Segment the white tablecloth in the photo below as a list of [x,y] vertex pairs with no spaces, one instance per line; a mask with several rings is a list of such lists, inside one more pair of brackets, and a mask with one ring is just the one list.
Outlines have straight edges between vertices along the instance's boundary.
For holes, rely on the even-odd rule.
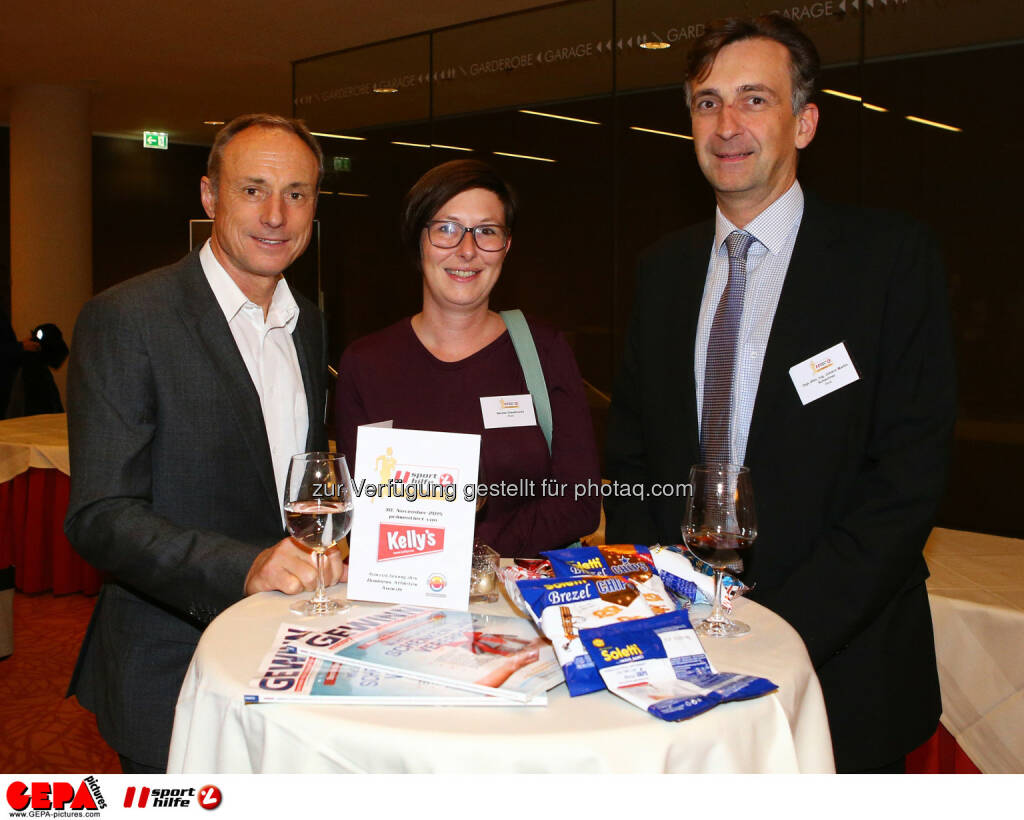
[[70,475],[67,428],[67,418],[65,414],[45,414],[0,420],[0,483],[8,481],[31,468],[55,468],[66,475]]
[[928,586],[934,629],[943,708],[941,721],[975,765],[985,773],[1024,773],[1024,540],[935,528],[924,551],[931,573]]
[[[503,773],[535,772],[636,773],[685,772],[832,772],[834,767],[826,714],[819,685],[800,637],[781,618],[753,602],[739,601],[736,616],[752,624],[752,634],[735,640],[705,640],[706,649],[719,670],[749,673],[770,678],[780,686],[779,693],[750,701],[726,704],[681,724],[662,722],[605,691],[571,699],[564,684],[550,691],[547,707],[374,707],[290,704],[243,705],[242,695],[281,622],[297,620],[288,613],[288,597],[277,593],[260,593],[229,608],[205,630],[178,699],[168,772],[248,772]],[[478,611],[508,614],[509,605],[503,599]],[[332,626],[342,618],[302,619]],[[359,605],[348,618],[370,607]]]

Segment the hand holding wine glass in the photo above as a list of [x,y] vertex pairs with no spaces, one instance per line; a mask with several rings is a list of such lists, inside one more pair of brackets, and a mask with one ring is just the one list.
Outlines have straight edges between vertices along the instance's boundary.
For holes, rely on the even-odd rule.
[[723,583],[722,578],[724,568],[740,560],[738,551],[750,547],[757,535],[756,513],[749,469],[743,466],[719,463],[693,465],[689,478],[691,490],[682,527],[683,540],[690,552],[713,568],[715,585],[713,609],[709,617],[695,629],[701,634],[713,637],[732,637],[750,632],[748,624],[731,620],[725,613],[722,606]]
[[288,530],[294,539],[315,554],[317,574],[317,587],[313,599],[298,602],[289,609],[296,615],[333,615],[347,611],[351,606],[346,602],[327,598],[324,587],[323,568],[324,554],[331,548],[348,550],[344,540],[351,527],[353,507],[353,493],[351,480],[344,456],[335,453],[311,452],[292,456],[286,481],[284,505]]

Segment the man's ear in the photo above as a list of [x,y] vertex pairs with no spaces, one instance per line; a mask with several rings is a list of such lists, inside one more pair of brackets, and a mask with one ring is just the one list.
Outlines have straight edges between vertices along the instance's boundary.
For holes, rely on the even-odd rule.
[[795,141],[796,148],[801,149],[805,147],[811,142],[815,135],[818,123],[819,115],[819,110],[816,104],[812,103],[807,103],[797,116],[797,127]]
[[215,219],[216,199],[216,190],[213,183],[207,176],[203,176],[201,180],[201,199],[205,212],[210,219]]

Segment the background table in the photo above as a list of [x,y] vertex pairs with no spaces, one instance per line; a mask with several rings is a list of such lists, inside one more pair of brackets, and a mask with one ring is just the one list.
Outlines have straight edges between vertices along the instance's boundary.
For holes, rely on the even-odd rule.
[[15,588],[22,592],[35,593],[51,589],[56,595],[80,591],[95,595],[102,582],[102,576],[74,551],[64,535],[63,524],[67,509],[70,486],[66,415],[61,413],[0,420],[0,569],[13,565],[15,569]]
[[[722,705],[687,722],[667,723],[648,715],[606,691],[570,699],[564,683],[549,692],[548,707],[368,707],[321,704],[243,704],[242,696],[282,621],[331,626],[372,608],[359,604],[349,616],[298,619],[288,613],[288,596],[262,592],[229,608],[206,629],[187,674],[177,705],[168,772],[183,772],[559,772],[832,772],[834,767],[826,714],[819,685],[800,637],[778,616],[750,601],[739,601],[736,616],[752,624],[752,634],[738,639],[705,641],[706,649],[717,669],[766,676],[781,686],[778,693],[758,699]],[[502,598],[495,604],[473,607],[477,611],[508,615],[509,605]]]
[[984,773],[1024,773],[1024,540],[968,532],[934,528],[924,553],[931,572],[928,588],[934,627],[943,710],[941,721],[968,757]]

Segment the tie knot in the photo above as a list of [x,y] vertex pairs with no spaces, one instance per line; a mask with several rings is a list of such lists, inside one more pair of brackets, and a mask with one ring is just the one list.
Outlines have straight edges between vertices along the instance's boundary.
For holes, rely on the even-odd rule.
[[733,231],[726,239],[726,244],[728,253],[730,260],[741,259],[745,261],[749,249],[755,240],[752,235],[742,231]]

